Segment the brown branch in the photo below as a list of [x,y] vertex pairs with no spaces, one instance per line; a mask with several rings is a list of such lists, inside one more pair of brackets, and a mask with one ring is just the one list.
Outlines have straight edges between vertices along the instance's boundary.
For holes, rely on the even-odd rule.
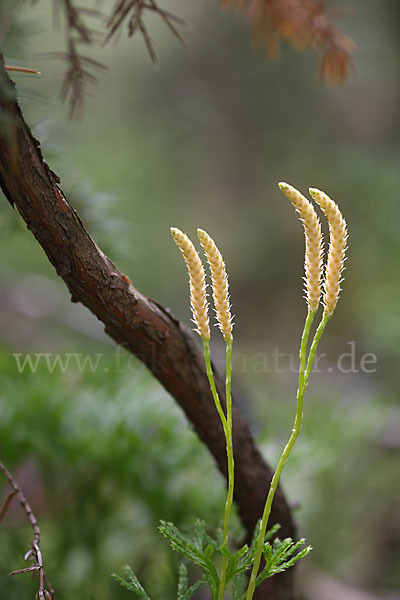
[[[140,293],[103,253],[88,234],[75,210],[68,203],[59,185],[59,178],[52,172],[43,159],[38,141],[34,139],[24,120],[15,97],[13,84],[0,64],[0,90],[4,93],[0,100],[0,106],[10,125],[8,129],[14,135],[6,135],[0,129],[0,185],[9,201],[14,204],[69,290],[73,302],[81,302],[104,323],[106,334],[139,358],[180,405],[200,438],[208,447],[222,473],[226,476],[226,457],[223,431],[211,396],[200,346],[191,331],[159,304]],[[250,537],[261,514],[272,473],[264,461],[243,418],[235,405],[233,419],[236,484],[235,497],[243,524]],[[271,524],[279,522],[282,526],[280,535],[294,537],[294,526],[289,507],[279,488],[272,507]],[[286,574],[268,579],[266,585],[274,600],[288,600],[292,598],[292,569]],[[217,385],[220,396],[224,401],[224,387],[217,376]]]
[[24,558],[33,562],[32,566],[14,571],[9,573],[9,576],[21,574],[39,572],[39,589],[35,597],[38,600],[56,600],[55,593],[45,573],[43,564],[42,555],[40,547],[40,531],[38,522],[27,500],[18,484],[2,462],[0,460],[0,470],[4,475],[9,485],[13,489],[7,497],[1,508],[1,522],[4,518],[14,496],[17,496],[28,520],[33,528],[33,540],[29,549]]

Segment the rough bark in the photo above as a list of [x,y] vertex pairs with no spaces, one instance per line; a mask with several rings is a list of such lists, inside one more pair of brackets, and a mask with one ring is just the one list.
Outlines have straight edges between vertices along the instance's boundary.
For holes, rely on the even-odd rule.
[[[81,302],[103,323],[109,336],[140,359],[179,404],[201,439],[208,447],[222,473],[226,476],[226,458],[223,432],[211,397],[200,346],[191,331],[160,305],[139,292],[100,249],[89,235],[75,210],[69,204],[59,184],[60,180],[48,166],[42,156],[39,143],[32,135],[24,120],[16,99],[14,85],[3,68],[3,63],[0,55],[0,182],[4,194],[11,204],[15,206],[69,290],[73,302]],[[234,405],[233,414],[234,448],[236,481],[235,498],[243,525],[250,536],[262,511],[272,471],[265,463],[242,416]],[[293,600],[293,580],[291,570],[283,575],[270,578],[257,597],[272,600]],[[278,522],[282,525],[280,535],[294,537],[294,526],[290,510],[282,492],[278,488],[272,508],[271,524]],[[224,387],[217,375],[217,385],[221,397],[224,401]]]

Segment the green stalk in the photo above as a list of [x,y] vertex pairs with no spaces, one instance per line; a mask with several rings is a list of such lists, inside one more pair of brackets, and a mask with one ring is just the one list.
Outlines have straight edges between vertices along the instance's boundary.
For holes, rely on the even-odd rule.
[[[223,544],[228,545],[229,525],[230,515],[233,501],[234,481],[234,464],[232,434],[232,408],[231,385],[231,374],[232,372],[231,361],[233,338],[229,337],[225,339],[226,343],[226,417],[223,411],[215,384],[214,376],[211,365],[209,340],[203,340],[203,344],[206,368],[208,378],[215,405],[219,414],[225,435],[226,443],[228,474],[228,488],[224,514],[223,537]],[[222,600],[224,594],[226,577],[227,566],[228,562],[225,556],[223,561],[218,594],[218,600]]]
[[[228,472],[228,489],[225,507],[223,531],[223,545],[228,546],[229,525],[230,515],[233,501],[234,483],[234,461],[232,435],[232,409],[231,386],[231,360],[233,337],[225,338],[226,344],[226,425],[224,430],[226,441],[227,460]],[[218,600],[222,600],[224,594],[227,568],[228,562],[227,557],[223,556],[223,561],[218,596]]]
[[228,464],[228,491],[225,510],[223,537],[223,543],[226,544],[228,539],[229,523],[229,518],[233,500],[234,482],[234,461],[233,452],[232,429],[232,408],[231,385],[231,374],[232,370],[231,365],[232,345],[233,341],[232,337],[226,340],[226,402],[227,416],[226,439],[226,444]]
[[325,329],[326,325],[332,316],[333,313],[327,314],[329,313],[324,313],[323,316],[314,336],[311,346],[307,363],[307,366],[305,374],[305,385],[306,387],[309,379],[315,356],[318,345],[319,342]]
[[203,339],[203,346],[205,361],[207,375],[208,379],[215,405],[223,426],[225,432],[227,424],[227,420],[223,411],[216,387],[213,373],[211,364],[210,351],[210,343],[209,339]]
[[308,363],[306,368],[306,358],[307,344],[311,327],[316,311],[309,310],[307,316],[301,340],[300,351],[300,359],[299,380],[297,394],[297,399],[296,414],[293,428],[289,439],[283,451],[272,479],[259,528],[260,528],[254,561],[246,596],[246,600],[251,600],[255,591],[257,580],[268,522],[274,497],[282,471],[298,436],[301,428],[303,415],[303,401],[311,369],[318,343],[321,337],[327,321],[329,319],[324,316],[316,332],[311,346]]

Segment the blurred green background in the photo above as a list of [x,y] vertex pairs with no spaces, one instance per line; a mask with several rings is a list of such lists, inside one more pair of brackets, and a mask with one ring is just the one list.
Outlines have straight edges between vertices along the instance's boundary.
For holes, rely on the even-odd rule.
[[[275,464],[292,423],[296,385],[296,356],[306,310],[302,294],[303,233],[294,211],[275,184],[282,179],[305,192],[309,186],[322,188],[338,202],[349,225],[349,253],[341,302],[320,346],[323,355],[309,387],[303,432],[283,476],[283,486],[295,510],[299,531],[315,549],[299,574],[299,588],[307,600],[399,598],[400,529],[399,476],[400,423],[399,391],[400,329],[400,139],[400,5],[395,1],[351,0],[355,12],[340,23],[357,44],[354,73],[342,89],[328,89],[315,80],[316,54],[283,47],[279,61],[270,64],[251,42],[248,27],[234,11],[220,12],[217,0],[165,1],[165,6],[193,24],[184,34],[190,49],[186,52],[155,15],[146,19],[161,67],[154,71],[140,36],[86,52],[107,65],[80,121],[72,121],[58,99],[64,63],[42,55],[63,49],[64,31],[53,27],[52,2],[12,3],[2,0],[2,19],[14,8],[14,23],[4,44],[5,62],[40,69],[41,77],[14,76],[22,109],[61,185],[98,244],[141,291],[168,307],[187,324],[190,318],[185,267],[170,237],[169,226],[176,225],[194,237],[197,226],[208,230],[222,250],[228,266],[235,319],[234,377],[237,399],[270,464]],[[223,510],[224,480],[171,398],[136,360],[117,352],[98,322],[85,308],[70,303],[69,294],[20,218],[3,198],[0,204],[0,457],[21,482],[41,525],[45,565],[59,598],[123,599],[130,596],[109,575],[130,563],[154,598],[174,599],[177,558],[156,531],[160,517],[188,528],[199,515],[214,529]],[[11,600],[32,598],[37,588],[27,575],[8,579],[5,573],[21,567],[32,534],[17,506],[12,508],[0,531],[0,596]],[[43,358],[35,371],[17,368],[27,353],[74,354],[100,361],[96,368],[80,368],[73,357],[66,369],[48,369]],[[214,356],[222,370],[223,348],[215,332]],[[107,12],[113,4],[107,0],[100,5]],[[236,520],[236,539],[243,534]],[[364,356],[375,361],[362,366]]]

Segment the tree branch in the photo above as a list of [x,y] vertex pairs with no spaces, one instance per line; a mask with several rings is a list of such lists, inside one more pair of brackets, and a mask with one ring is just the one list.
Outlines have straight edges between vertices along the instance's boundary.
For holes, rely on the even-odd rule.
[[[59,184],[59,180],[43,159],[39,144],[34,138],[24,120],[15,96],[14,85],[3,68],[0,54],[0,107],[6,127],[2,126],[0,132],[0,186],[10,203],[14,204],[69,290],[73,302],[81,302],[104,323],[106,333],[114,340],[138,357],[179,404],[201,439],[208,447],[222,473],[226,476],[226,455],[223,431],[211,396],[200,346],[191,331],[159,304],[140,293],[103,253],[89,235],[75,210],[69,205]],[[238,409],[234,405],[233,422],[236,483],[235,498],[243,524],[250,537],[262,512],[272,472],[265,463]],[[271,524],[281,523],[281,535],[295,537],[294,526],[289,507],[282,493],[278,488],[271,514]],[[267,580],[264,595],[268,589],[271,600],[291,600],[293,596],[291,569],[283,576],[277,576]],[[220,396],[224,402],[224,386],[217,376],[217,385]]]

